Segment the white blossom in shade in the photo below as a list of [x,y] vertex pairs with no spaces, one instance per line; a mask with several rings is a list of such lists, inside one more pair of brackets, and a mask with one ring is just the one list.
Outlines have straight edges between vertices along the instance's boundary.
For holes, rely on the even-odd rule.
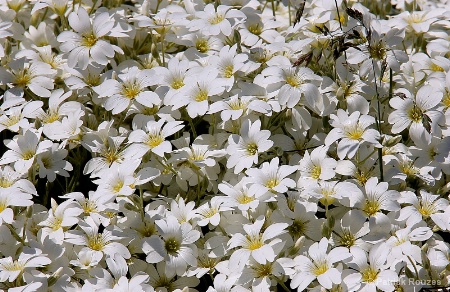
[[[256,197],[256,194],[251,192],[249,182],[245,180],[242,180],[234,186],[226,182],[219,184],[218,187],[221,192],[227,196],[223,198],[225,206],[236,207],[240,210],[245,211],[251,209],[255,209],[259,206],[259,201]],[[255,190],[252,191],[255,192]]]
[[317,218],[316,214],[317,210],[317,204],[305,202],[301,202],[293,198],[297,198],[296,196],[292,196],[287,199],[280,197],[277,201],[280,210],[284,216],[284,218],[279,220],[288,220],[289,225],[287,229],[289,233],[295,241],[304,236],[314,241],[318,241],[322,238],[321,229],[322,224],[326,221],[322,218]]
[[306,186],[304,192],[309,195],[315,198],[325,206],[336,204],[336,200],[340,202],[356,196],[360,196],[363,194],[358,187],[354,184],[350,182],[326,181],[318,181],[316,182],[312,182]]
[[92,250],[84,249],[77,253],[77,259],[73,260],[70,261],[70,264],[75,266],[78,267],[83,270],[87,270],[91,268],[96,267],[102,259],[103,255]]
[[355,193],[354,192],[354,196],[349,197],[350,205],[356,208],[361,210],[369,217],[375,216],[382,213],[382,210],[391,211],[396,211],[400,210],[400,206],[398,200],[400,197],[400,192],[393,190],[388,190],[389,186],[388,182],[382,182],[378,183],[378,177],[372,177],[365,183],[365,192]]
[[370,249],[371,245],[362,238],[370,232],[369,223],[365,220],[367,219],[360,210],[349,210],[341,219],[339,223],[334,226],[333,232],[330,239],[332,240],[335,246],[341,246],[345,247],[349,249],[350,253],[354,254],[355,250],[361,250],[361,249],[366,251]]
[[379,290],[388,292],[389,291],[395,291],[394,283],[398,281],[398,275],[394,270],[386,269],[385,265],[389,252],[389,248],[383,243],[374,246],[370,249],[369,254],[362,250],[353,251],[353,258],[349,265],[353,270],[347,270],[348,274],[344,277],[343,281],[344,289],[348,289],[348,291],[366,291],[366,292]]
[[250,189],[255,193],[258,199],[263,200],[274,200],[274,195],[287,192],[289,188],[293,188],[297,185],[294,180],[287,177],[299,169],[296,166],[284,165],[279,166],[279,158],[277,157],[268,162],[264,162],[259,169],[253,168],[247,169],[245,173],[249,176],[248,178],[251,183]]
[[32,101],[20,105],[8,108],[0,117],[0,132],[7,129],[13,132],[19,132],[20,129],[27,129],[31,126],[28,119],[32,118],[36,118],[39,114],[39,110],[43,107],[43,101]]
[[196,214],[195,210],[195,202],[191,201],[192,202],[185,202],[184,198],[180,198],[177,200],[172,200],[170,204],[170,209],[169,214],[177,219],[180,224],[183,223],[189,223],[191,219],[193,219]]
[[327,156],[328,147],[324,146],[320,146],[311,151],[311,155],[308,151],[305,152],[305,156],[300,160],[299,170],[301,179],[308,178],[306,179],[320,180],[327,180],[333,178],[335,175],[335,169],[338,163],[334,159]]
[[430,216],[439,228],[445,231],[448,230],[450,230],[450,206],[448,206],[444,211],[443,213],[439,213],[433,214]]
[[266,151],[272,147],[273,141],[269,140],[270,134],[271,134],[269,130],[261,130],[261,121],[257,120],[253,123],[249,120],[245,120],[240,130],[240,135],[234,134],[230,135],[228,142],[227,152],[230,156],[227,162],[227,168],[234,168],[234,173],[240,173],[243,169],[252,167],[252,165],[258,163],[258,154]]
[[295,268],[295,272],[291,275],[291,288],[296,289],[299,291],[303,291],[313,280],[317,279],[317,280],[321,286],[327,289],[331,289],[334,284],[340,284],[342,280],[341,272],[333,266],[336,263],[352,256],[345,247],[338,247],[331,249],[328,253],[328,248],[329,242],[327,238],[322,238],[319,242],[315,242],[309,247],[307,256],[303,255],[296,256],[290,263],[285,263],[286,266]]
[[287,232],[288,223],[275,223],[270,225],[262,232],[262,227],[265,221],[264,216],[259,216],[253,224],[247,224],[243,225],[246,235],[239,233],[234,234],[228,243],[228,249],[238,248],[231,255],[229,264],[230,270],[237,270],[241,271],[247,263],[250,257],[260,264],[266,264],[266,262],[273,262],[276,255],[272,246],[282,241],[277,237],[282,234]]
[[135,173],[141,161],[139,160],[127,160],[121,164],[115,164],[110,167],[99,172],[99,179],[92,181],[99,185],[97,192],[107,195],[112,193],[116,196],[129,196],[134,193],[136,186],[141,185],[160,175],[160,171],[156,169],[148,167],[142,169]]
[[192,20],[187,26],[191,31],[195,31],[200,30],[203,34],[216,36],[222,33],[225,36],[229,36],[232,32],[232,26],[238,22],[243,21],[246,17],[244,13],[240,10],[234,9],[230,6],[222,5],[217,6],[217,9],[213,4],[209,4],[205,6],[203,11],[199,11],[195,13],[196,19]]
[[146,255],[147,262],[152,263],[158,263],[162,261],[166,263],[165,269],[167,274],[171,274],[175,273],[181,276],[186,272],[188,265],[193,266],[197,265],[197,249],[194,243],[200,238],[200,232],[196,230],[193,230],[191,225],[187,223],[180,224],[176,218],[172,216],[168,216],[165,220],[156,220],[156,225],[158,229],[160,236],[154,235],[143,240],[142,249]]
[[[415,225],[407,226],[404,228],[396,230],[394,234],[389,238],[385,242],[388,248],[389,252],[387,263],[390,266],[400,261],[403,261],[410,264],[422,263],[421,248],[412,242],[417,242],[424,241],[430,238],[433,234],[432,230],[428,227],[422,226],[425,224],[417,224]],[[411,266],[410,266],[413,271],[412,264]]]
[[399,198],[399,202],[406,205],[400,210],[400,214],[397,220],[400,221],[406,220],[406,223],[408,226],[413,225],[429,218],[433,219],[433,215],[442,213],[449,205],[448,200],[442,198],[438,195],[434,195],[424,190],[420,190],[420,198],[414,193],[410,191],[405,191],[401,193],[401,197]]
[[67,200],[58,205],[52,197],[51,201],[52,207],[48,212],[48,214],[45,219],[38,224],[38,225],[42,227],[39,231],[38,235],[41,239],[42,243],[46,237],[58,244],[62,244],[64,240],[64,227],[66,230],[79,222],[78,216],[83,212],[77,207],[75,202],[71,200]]
[[7,165],[0,169],[0,192],[13,193],[17,193],[31,195],[36,195],[37,197],[37,192],[35,187],[32,182],[27,179],[22,178],[22,174],[15,171],[11,167]]
[[[407,91],[401,91],[407,98],[397,97],[392,98],[389,103],[395,110],[389,115],[388,123],[393,124],[391,132],[394,134],[399,133],[409,127],[409,135],[415,139],[421,139],[421,136],[430,130],[433,134],[436,130],[436,126],[440,119],[442,114],[435,109],[442,99],[443,94],[429,85],[424,85],[418,90],[416,95],[413,97],[411,93]],[[427,123],[431,126],[428,130],[423,126]],[[426,135],[428,141],[430,135]]]
[[167,286],[174,291],[181,291],[187,287],[196,287],[200,281],[195,277],[177,276],[175,272],[171,273],[168,273],[165,262],[161,262],[154,265],[148,265],[145,271],[150,277],[149,284],[157,290],[155,291],[167,291]]
[[0,188],[0,226],[4,222],[10,224],[14,223],[14,213],[11,207],[15,206],[20,207],[25,207],[33,205],[32,196],[31,194],[22,192],[16,188]]
[[281,105],[285,105],[289,108],[295,107],[299,102],[302,96],[304,96],[308,105],[312,108],[320,108],[320,104],[316,104],[321,101],[319,97],[320,94],[319,89],[315,82],[322,80],[318,75],[315,75],[311,69],[304,67],[294,68],[289,63],[289,67],[272,66],[265,69],[261,74],[265,76],[265,84],[271,84],[280,91],[277,92],[278,99]]
[[160,103],[160,98],[155,92],[148,90],[149,86],[157,84],[158,79],[154,72],[154,71],[148,69],[144,70],[141,70],[136,67],[130,67],[126,73],[118,74],[118,79],[108,79],[98,86],[94,87],[93,90],[98,94],[100,98],[107,97],[107,99],[104,104],[106,110],[112,110],[112,114],[117,114],[127,110],[135,102],[147,107],[152,107],[155,105]]
[[166,140],[167,137],[172,135],[180,130],[184,127],[183,122],[179,121],[171,121],[166,123],[162,119],[158,121],[149,121],[144,127],[145,131],[140,129],[137,129],[131,132],[128,138],[129,143],[131,144],[127,149],[127,153],[137,153],[135,157],[142,157],[146,153],[150,151],[161,157],[166,153],[172,151],[172,146],[170,142]]
[[87,217],[83,220],[79,221],[78,225],[79,229],[75,230],[70,230],[65,233],[65,241],[72,244],[81,246],[86,249],[95,251],[99,253],[111,256],[117,253],[125,259],[129,259],[131,255],[129,251],[125,245],[119,242],[119,241],[125,237],[121,235],[124,233],[116,226],[107,226],[102,232],[99,230],[100,222],[96,222],[92,217]]
[[57,149],[57,145],[54,144],[53,146],[49,148],[45,151],[37,155],[37,162],[39,166],[39,177],[43,178],[47,177],[48,181],[51,182],[55,181],[57,175],[68,177],[70,176],[68,172],[73,170],[72,164],[64,159],[67,157],[68,151],[65,149]]
[[245,115],[249,112],[253,111],[266,114],[270,112],[272,107],[263,101],[256,99],[252,96],[242,96],[234,95],[229,98],[215,102],[216,103],[211,104],[209,109],[208,114],[213,114],[219,111],[221,115],[221,119],[225,122],[229,120],[236,120]]
[[34,268],[40,268],[45,266],[51,263],[51,260],[47,256],[42,254],[41,250],[33,248],[24,247],[24,250],[20,254],[17,260],[15,260],[11,257],[5,257],[0,260],[0,282],[5,282],[7,281],[12,282],[17,279],[18,276],[22,274],[26,271],[34,270]]
[[17,172],[24,173],[28,171],[32,166],[34,162],[36,155],[42,153],[52,146],[54,144],[48,140],[40,141],[41,136],[41,132],[34,130],[30,129],[25,132],[24,135],[19,135],[15,136],[12,140],[5,141],[5,145],[11,150],[7,150],[0,159],[0,165],[6,165],[4,164],[14,163],[14,167]]
[[221,219],[220,212],[231,210],[233,209],[225,206],[222,206],[224,202],[221,197],[213,197],[208,204],[206,203],[200,206],[196,211],[198,214],[198,219],[197,224],[200,226],[205,226],[209,224],[213,226],[219,225]]
[[105,36],[110,35],[115,23],[114,19],[106,12],[98,14],[91,20],[86,10],[82,6],[76,11],[71,12],[68,17],[69,24],[74,31],[65,31],[58,35],[57,41],[61,43],[60,48],[63,52],[68,53],[68,63],[69,67],[73,68],[77,65],[82,69],[86,69],[89,63],[94,62],[103,65],[108,64],[110,58],[114,57],[115,52],[124,53],[119,47],[112,45],[107,41],[103,39]]
[[54,89],[54,82],[53,77],[56,72],[50,65],[40,62],[31,62],[23,58],[9,62],[10,72],[4,67],[0,67],[0,84],[7,85],[9,86],[16,96],[24,92],[24,90],[28,89],[37,96],[42,97],[49,97],[51,94],[50,90]]
[[375,121],[374,117],[367,115],[360,115],[360,112],[356,111],[349,116],[344,110],[338,109],[336,115],[332,114],[330,116],[331,120],[330,123],[334,128],[328,134],[325,140],[325,144],[329,146],[336,141],[340,139],[338,144],[337,151],[339,158],[344,159],[347,155],[349,158],[353,158],[362,143],[367,142],[378,147],[382,147],[378,140],[380,136],[378,131],[374,129],[368,129]]

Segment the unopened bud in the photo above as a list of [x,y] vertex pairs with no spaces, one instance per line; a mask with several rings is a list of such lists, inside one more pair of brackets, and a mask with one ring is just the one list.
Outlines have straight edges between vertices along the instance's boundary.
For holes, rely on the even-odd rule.
[[59,278],[61,273],[63,269],[63,267],[58,268],[48,279],[47,282],[49,287],[55,284]]
[[31,218],[33,214],[33,205],[29,206],[28,206],[26,210],[26,218]]

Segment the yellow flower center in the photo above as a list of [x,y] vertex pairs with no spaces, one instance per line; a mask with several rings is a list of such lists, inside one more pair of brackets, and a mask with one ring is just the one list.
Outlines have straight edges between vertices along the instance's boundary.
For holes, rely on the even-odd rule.
[[371,172],[369,172],[362,170],[358,170],[355,174],[354,176],[356,180],[357,180],[360,185],[365,185],[368,180],[371,176]]
[[146,144],[147,145],[151,148],[157,147],[159,145],[163,142],[164,142],[164,137],[159,133],[157,134],[150,134],[147,139]]
[[165,248],[168,254],[172,255],[176,255],[178,251],[179,251],[181,247],[181,243],[177,240],[174,238],[170,238],[165,241]]
[[21,119],[20,115],[14,116],[16,115],[12,116],[11,116],[6,119],[6,121],[2,122],[3,125],[7,127],[10,127],[18,123]]
[[387,50],[383,42],[381,41],[380,41],[376,44],[372,44],[369,48],[369,52],[372,58],[378,60],[383,60],[385,59]]
[[213,25],[219,24],[221,22],[226,18],[223,15],[217,14],[216,15],[208,19],[208,22]]
[[207,268],[213,270],[217,264],[218,262],[218,260],[213,258],[211,258],[207,256],[199,256],[198,259],[198,266],[202,268]]
[[45,169],[51,169],[53,166],[52,160],[48,157],[42,157],[41,159],[42,165],[43,165]]
[[322,189],[322,193],[323,197],[319,200],[323,205],[328,206],[332,204],[335,200],[335,198],[333,197],[335,194],[336,193],[334,189]]
[[314,267],[313,267],[312,271],[314,275],[318,276],[328,271],[329,268],[327,263],[325,260],[317,263],[314,263]]
[[112,189],[114,193],[118,193],[122,188],[124,186],[124,182],[122,181],[117,182],[115,185],[114,185]]
[[24,70],[20,70],[15,76],[15,79],[13,83],[13,85],[17,86],[18,87],[26,87],[30,82],[32,78],[32,76],[28,70],[29,69],[22,69]]
[[319,165],[314,165],[314,166],[311,171],[311,177],[316,180],[320,178],[321,172],[321,166]]
[[218,212],[217,208],[210,208],[202,212],[202,215],[206,218],[210,218],[214,216]]
[[44,124],[49,124],[54,122],[58,120],[59,120],[60,117],[58,112],[53,110],[54,111],[50,111],[44,115],[43,116],[41,119]]
[[35,153],[36,152],[32,150],[28,150],[22,153],[22,157],[24,160],[28,160],[34,157]]
[[247,204],[255,200],[255,198],[250,196],[247,196],[246,194],[242,194],[236,198],[236,199],[239,204]]
[[255,236],[251,236],[247,235],[246,237],[247,239],[246,248],[252,251],[260,248],[264,245],[261,234]]
[[297,237],[304,235],[307,228],[308,221],[303,221],[299,219],[297,219],[292,222],[292,224],[288,227],[288,231],[292,236]]
[[380,209],[380,202],[376,200],[366,200],[362,209],[369,217],[374,216]]
[[101,79],[99,75],[94,75],[88,74],[88,75],[85,80],[85,83],[90,86],[92,87],[100,85],[100,83]]
[[375,268],[369,267],[362,271],[362,281],[367,283],[374,282],[377,278],[379,271],[374,269]]
[[94,34],[95,33],[92,32],[82,35],[81,45],[85,47],[89,48],[93,47],[96,43],[98,39],[97,38]]
[[258,147],[256,143],[252,142],[247,145],[247,149],[246,149],[248,154],[251,155],[255,155],[256,153],[257,155]]
[[297,88],[298,87],[303,83],[301,81],[297,76],[293,75],[290,75],[286,76],[286,83],[293,87]]
[[4,200],[0,200],[0,213],[2,212],[8,207],[8,203],[7,199],[2,199]]
[[444,68],[443,68],[440,66],[434,63],[432,63],[430,69],[435,72],[443,72],[445,71]]
[[444,95],[443,94],[442,104],[444,105],[445,109],[446,109],[450,108],[450,93],[448,89],[446,89],[446,91]]
[[363,135],[365,131],[364,130],[360,125],[358,122],[356,125],[352,125],[346,128],[345,130],[345,134],[347,137],[348,138],[354,140],[360,140]]
[[231,78],[233,76],[233,72],[234,68],[232,64],[231,65],[227,65],[224,69],[223,74],[225,78]]
[[263,265],[259,264],[257,264],[251,268],[255,269],[254,270],[256,275],[256,278],[260,278],[267,277],[272,275],[272,263],[267,263]]
[[9,180],[5,177],[0,177],[0,188],[7,188],[13,185],[14,183],[14,181],[13,180]]
[[248,31],[252,33],[252,34],[259,35],[262,33],[262,26],[259,25],[261,24],[257,24],[255,25],[251,25],[248,27]]
[[435,213],[436,211],[436,209],[434,203],[421,200],[419,204],[419,206],[418,210],[422,216],[426,218]]
[[400,171],[410,177],[415,175],[420,171],[414,166],[412,161],[407,161],[405,162],[400,163],[399,167]]
[[199,89],[199,90],[195,96],[194,99],[195,101],[200,102],[207,100],[208,100],[208,93],[207,91],[203,89]]
[[354,236],[350,231],[351,230],[345,230],[342,235],[340,239],[339,238],[340,245],[344,246],[348,248],[349,248],[354,245],[356,240]]
[[416,106],[413,106],[408,112],[408,117],[414,122],[418,123],[422,122],[423,117],[423,113],[421,109]]
[[103,234],[96,234],[91,237],[88,238],[87,242],[87,246],[93,250],[100,251],[108,244],[109,244],[109,241],[105,240]]
[[183,81],[184,81],[184,80],[180,78],[181,79],[174,79],[171,84],[171,87],[174,89],[178,89],[184,86],[185,85]]
[[156,225],[150,222],[146,222],[146,224],[144,224],[144,227],[137,230],[143,237],[149,237],[157,233]]
[[278,179],[274,178],[271,179],[270,179],[266,182],[265,186],[270,189],[271,189],[277,186],[278,184],[279,186],[280,181]]
[[202,53],[207,53],[209,50],[209,44],[207,39],[198,39],[195,44],[197,50]]
[[109,149],[109,148],[103,152],[102,155],[108,163],[108,164],[112,164],[112,163],[121,159],[121,155],[118,151],[114,149]]
[[141,92],[141,88],[139,84],[135,83],[132,83],[128,84],[124,84],[122,85],[121,94],[125,97],[131,100],[132,99],[133,99]]
[[84,212],[84,213],[88,214],[92,212],[97,212],[97,206],[95,202],[95,201],[90,200],[86,199],[80,204]]

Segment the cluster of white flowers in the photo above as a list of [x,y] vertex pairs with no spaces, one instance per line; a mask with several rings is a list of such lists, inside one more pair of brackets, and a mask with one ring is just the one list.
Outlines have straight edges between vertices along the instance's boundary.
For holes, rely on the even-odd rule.
[[0,0],[0,278],[0,289],[10,291],[184,291],[233,292],[256,291],[409,291],[450,286],[450,0],[401,0],[213,0]]

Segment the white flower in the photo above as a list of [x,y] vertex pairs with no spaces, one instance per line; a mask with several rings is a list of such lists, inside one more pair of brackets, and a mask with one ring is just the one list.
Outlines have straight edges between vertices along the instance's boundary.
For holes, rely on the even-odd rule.
[[278,99],[281,105],[285,105],[289,108],[295,107],[303,96],[305,97],[307,102],[310,107],[315,108],[321,107],[317,104],[320,100],[319,97],[320,93],[318,88],[314,81],[319,81],[320,77],[314,74],[311,69],[304,67],[295,68],[289,67],[272,66],[265,69],[262,73],[265,77],[265,83],[270,84],[277,84],[279,89],[278,94]]
[[[202,33],[206,35],[218,35],[221,33],[226,36],[230,35],[232,31],[232,23],[237,21],[236,18],[240,21],[244,20],[246,17],[244,13],[238,10],[234,9],[230,6],[222,5],[217,6],[217,9],[213,4],[209,4],[205,6],[204,11],[196,12],[195,16],[198,18],[191,21],[187,26],[192,31],[201,30]],[[230,19],[232,21],[230,24]]]
[[252,257],[257,263],[264,264],[267,262],[273,262],[276,256],[274,252],[273,245],[280,242],[282,239],[277,238],[279,235],[285,233],[288,226],[288,223],[277,223],[271,224],[261,233],[261,229],[265,221],[264,217],[260,215],[253,224],[247,224],[243,225],[246,235],[239,233],[234,234],[228,243],[228,248],[232,249],[237,247],[241,247],[233,252],[230,258],[230,269],[234,270],[238,269],[239,271],[243,269],[250,257]]
[[105,102],[105,110],[112,110],[112,114],[118,114],[128,109],[135,102],[136,102],[147,107],[152,107],[160,102],[159,96],[155,93],[149,90],[148,87],[157,83],[157,77],[153,70],[140,70],[136,67],[130,67],[126,73],[118,74],[118,80],[112,79],[107,79],[100,85],[93,88],[94,91],[101,97],[109,97]]
[[17,260],[15,260],[11,257],[7,257],[0,259],[0,282],[7,282],[5,281],[13,282],[20,275],[26,270],[34,270],[32,268],[44,267],[52,262],[48,257],[47,257],[38,249],[29,248],[25,247],[23,251],[20,254]]
[[300,255],[294,258],[293,262],[296,272],[292,275],[291,288],[297,288],[297,291],[303,291],[316,278],[320,285],[327,289],[331,289],[333,284],[340,284],[342,280],[340,272],[332,265],[338,262],[351,257],[351,254],[343,247],[337,247],[332,249],[328,252],[328,246],[329,242],[326,238],[322,238],[320,242],[316,242],[309,247],[308,252],[308,256]]
[[165,140],[167,137],[177,132],[183,128],[183,122],[175,121],[167,122],[166,124],[164,120],[157,121],[149,121],[144,127],[145,131],[138,129],[131,132],[128,138],[128,142],[132,145],[127,148],[128,153],[138,153],[135,157],[142,157],[146,152],[150,151],[161,157],[166,153],[171,151],[172,147],[170,142]]
[[353,251],[353,259],[350,265],[355,270],[351,270],[350,274],[343,279],[343,283],[349,291],[375,291],[377,288],[383,291],[394,291],[394,283],[398,281],[398,276],[396,272],[385,268],[385,263],[389,253],[388,247],[384,244],[378,244],[371,248],[368,256],[363,250]]
[[111,33],[112,28],[114,27],[115,23],[108,13],[104,12],[96,15],[92,21],[84,8],[80,7],[77,11],[71,12],[68,18],[69,23],[75,32],[71,31],[65,31],[58,35],[58,41],[62,43],[60,47],[63,52],[69,53],[68,60],[69,67],[73,68],[77,65],[82,69],[86,69],[89,63],[93,61],[99,64],[105,65],[109,62],[109,58],[114,57],[115,52],[124,53],[119,47],[112,45],[107,41],[101,39]]
[[[389,123],[393,124],[392,131],[394,134],[399,133],[409,126],[409,134],[416,139],[421,139],[421,135],[430,132],[434,133],[436,130],[436,124],[439,120],[441,114],[433,109],[439,104],[442,98],[442,92],[436,91],[430,85],[425,85],[420,88],[414,98],[413,98],[409,92],[404,92],[407,96],[404,100],[400,97],[395,97],[390,100],[390,105],[395,109],[389,116]],[[425,128],[425,124],[429,124],[429,129]],[[426,136],[428,139],[429,135]]]
[[306,150],[305,155],[301,160],[299,168],[300,170],[301,178],[306,178],[316,180],[320,179],[323,180],[327,180],[332,178],[336,175],[334,170],[337,165],[337,161],[332,158],[327,157],[328,147],[324,146],[320,146],[312,150],[310,155]]
[[272,147],[273,142],[267,139],[270,137],[270,131],[266,130],[261,130],[261,122],[259,119],[253,123],[247,119],[243,124],[240,131],[240,135],[232,134],[228,140],[229,145],[227,148],[227,152],[230,156],[227,162],[227,168],[231,168],[234,167],[234,173],[238,173],[247,167],[247,169],[258,162],[258,154],[264,152]]
[[[277,157],[268,162],[264,162],[259,169],[253,168],[247,169],[245,173],[249,176],[248,180],[253,184],[250,187],[251,192],[255,193],[258,199],[263,200],[273,200],[270,193],[275,194],[286,193],[288,190],[288,188],[293,188],[297,185],[294,180],[286,177],[297,171],[297,167],[288,165],[283,165],[279,166],[279,158]],[[269,198],[265,197],[269,194]]]
[[328,134],[325,140],[325,144],[329,146],[337,140],[340,139],[337,150],[338,155],[340,159],[344,159],[345,157],[352,158],[356,153],[362,143],[367,142],[378,147],[382,147],[378,141],[379,139],[379,134],[377,130],[373,129],[366,129],[376,121],[372,116],[366,115],[360,115],[360,112],[356,111],[349,116],[344,110],[338,108],[337,115],[331,114],[330,116],[331,120],[330,123],[334,128]]
[[171,274],[176,272],[177,275],[183,275],[186,271],[188,266],[195,266],[197,262],[196,256],[197,252],[196,246],[193,243],[198,240],[200,236],[200,232],[192,229],[191,225],[187,223],[180,224],[176,218],[172,216],[168,216],[165,220],[157,220],[156,224],[161,237],[157,235],[153,235],[150,237],[143,240],[142,249],[147,256],[146,260],[150,263],[158,263],[165,260],[166,266],[166,273]]

